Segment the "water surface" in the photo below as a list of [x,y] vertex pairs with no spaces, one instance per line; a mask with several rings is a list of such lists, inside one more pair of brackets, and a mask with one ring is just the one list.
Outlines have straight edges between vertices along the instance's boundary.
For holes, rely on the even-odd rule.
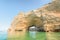
[[60,32],[38,32],[34,31],[31,31],[27,32],[9,32],[11,33],[4,32],[0,32],[0,40],[60,40]]

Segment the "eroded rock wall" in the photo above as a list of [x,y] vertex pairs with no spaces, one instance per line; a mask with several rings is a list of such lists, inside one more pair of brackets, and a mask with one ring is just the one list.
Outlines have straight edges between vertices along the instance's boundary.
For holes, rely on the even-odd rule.
[[25,13],[27,14],[23,13],[19,13],[14,19],[12,23],[10,28],[9,29],[10,31],[14,30],[12,31],[20,30],[18,31],[24,30],[22,31],[27,31],[28,27],[34,25],[37,27],[41,27],[42,26],[45,31],[54,31],[56,29],[60,29],[60,2],[59,4],[60,0],[55,0],[51,3],[49,3],[41,8],[39,8],[35,10]]

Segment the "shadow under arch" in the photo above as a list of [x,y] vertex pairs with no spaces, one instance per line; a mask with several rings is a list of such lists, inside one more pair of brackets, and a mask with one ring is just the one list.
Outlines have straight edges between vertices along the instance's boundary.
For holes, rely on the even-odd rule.
[[42,27],[44,26],[40,26],[32,25],[28,27],[27,30],[30,31],[34,31],[45,32],[44,28]]

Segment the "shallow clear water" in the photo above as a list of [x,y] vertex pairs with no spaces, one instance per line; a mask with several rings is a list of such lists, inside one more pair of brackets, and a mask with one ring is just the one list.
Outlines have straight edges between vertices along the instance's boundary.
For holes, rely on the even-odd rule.
[[7,32],[0,32],[0,40],[7,40]]
[[0,40],[60,40],[60,32],[52,32],[50,33],[46,32],[48,33],[44,32],[40,32],[31,31],[27,32],[13,32],[9,33],[5,32],[0,32]]

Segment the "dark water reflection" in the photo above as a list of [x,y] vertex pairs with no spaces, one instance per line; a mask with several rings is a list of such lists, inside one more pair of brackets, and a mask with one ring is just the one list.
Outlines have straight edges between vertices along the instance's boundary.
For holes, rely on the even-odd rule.
[[8,37],[7,40],[60,40],[60,32],[38,32],[34,31],[30,31],[28,32],[14,32],[8,33]]

